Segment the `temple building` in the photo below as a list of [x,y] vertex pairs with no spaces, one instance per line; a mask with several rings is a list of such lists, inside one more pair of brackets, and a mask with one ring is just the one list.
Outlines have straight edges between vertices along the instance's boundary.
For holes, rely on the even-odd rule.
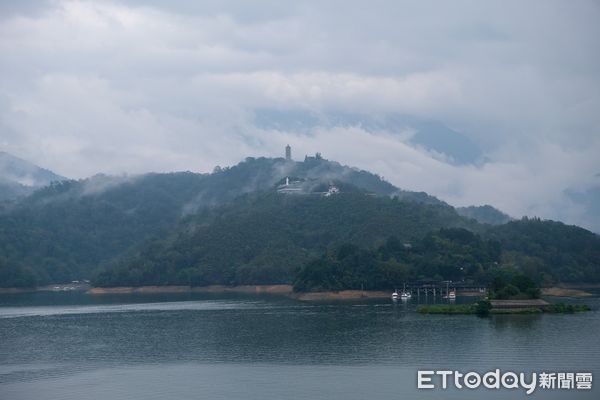
[[291,160],[291,148],[289,144],[285,147],[285,156],[286,160]]

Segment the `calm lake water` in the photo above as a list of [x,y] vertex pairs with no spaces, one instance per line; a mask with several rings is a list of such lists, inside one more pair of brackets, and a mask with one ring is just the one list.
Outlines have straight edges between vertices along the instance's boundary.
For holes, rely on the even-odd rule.
[[[439,399],[523,398],[600,399],[600,299],[596,297],[585,300],[595,311],[572,315],[521,315],[492,317],[420,315],[415,312],[415,304],[397,304],[384,300],[356,303],[302,303],[287,298],[226,295],[119,295],[94,296],[71,292],[0,295],[0,399],[262,399]],[[486,372],[495,369],[519,372],[592,372],[595,380],[592,391],[572,390],[539,390],[527,397],[522,389],[504,390],[475,389],[451,390],[417,390],[417,369]]]

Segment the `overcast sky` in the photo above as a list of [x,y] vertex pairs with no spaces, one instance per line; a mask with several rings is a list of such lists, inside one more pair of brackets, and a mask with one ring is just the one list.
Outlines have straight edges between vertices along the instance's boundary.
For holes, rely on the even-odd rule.
[[[285,144],[291,143],[296,160],[319,150],[327,158],[378,173],[401,188],[428,192],[454,205],[491,204],[516,217],[531,215],[564,220],[600,230],[600,23],[599,1],[400,2],[396,1],[235,2],[221,1],[90,1],[56,1],[0,2],[0,148],[71,178],[82,178],[100,172],[112,174],[183,170],[208,172],[216,165],[233,165],[248,156],[282,156]],[[434,122],[448,138],[472,144],[478,151],[476,159],[463,160],[433,143],[414,139],[423,122]]]

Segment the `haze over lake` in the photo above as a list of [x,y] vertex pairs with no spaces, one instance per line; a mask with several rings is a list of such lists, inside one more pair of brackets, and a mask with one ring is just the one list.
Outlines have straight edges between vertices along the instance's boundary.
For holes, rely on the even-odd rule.
[[[91,296],[80,293],[41,293],[0,296],[0,398],[5,399],[107,399],[296,399],[483,398],[526,398],[523,390],[431,390],[416,390],[416,369],[446,369],[484,372],[497,368],[508,371],[600,372],[600,352],[596,335],[600,329],[600,300],[596,297],[585,300],[595,309],[589,313],[545,315],[498,315],[483,319],[470,315],[449,316],[416,314],[414,303],[405,304],[382,300],[362,302],[304,303],[285,298],[235,295],[120,295]],[[543,391],[538,389],[533,398],[556,398],[595,399],[599,391]]]

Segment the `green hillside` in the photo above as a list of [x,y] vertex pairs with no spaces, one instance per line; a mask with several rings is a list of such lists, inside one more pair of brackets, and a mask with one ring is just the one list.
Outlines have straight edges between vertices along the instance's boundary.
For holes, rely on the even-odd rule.
[[288,176],[300,177],[315,186],[332,181],[354,185],[360,189],[382,195],[393,193],[397,189],[373,174],[321,159],[310,158],[303,162],[293,162],[282,159],[250,158],[230,168],[216,168],[213,174],[199,174],[188,172],[143,175],[130,177],[114,177],[99,175],[84,180],[56,182],[17,202],[0,204],[0,287],[5,287],[66,282],[76,279],[90,278],[96,269],[123,256],[150,239],[164,236],[177,226],[181,218],[207,208],[221,206],[246,193],[274,190],[275,184]]
[[477,229],[476,224],[459,216],[452,207],[444,205],[430,205],[384,197],[376,197],[361,193],[343,193],[329,197],[314,195],[299,196],[271,193],[242,197],[230,205],[204,213],[183,224],[167,239],[152,243],[139,254],[100,274],[95,281],[98,286],[190,284],[198,285],[213,284],[291,283],[297,270],[309,260],[336,243],[351,243],[356,245],[370,247],[382,244],[392,235],[407,243],[419,239],[432,230],[444,227],[466,227]]
[[505,252],[504,260],[506,264],[514,265],[531,276],[537,276],[542,280],[572,282],[600,282],[600,236],[580,227],[568,225],[554,221],[526,218],[497,226],[489,230],[489,236],[500,242]]
[[366,289],[388,289],[399,286],[405,281],[432,280],[472,281],[486,286],[494,282],[510,282],[515,279],[527,279],[538,284],[551,284],[559,282],[600,282],[600,236],[579,227],[565,225],[559,222],[534,219],[525,219],[486,229],[482,234],[454,228],[431,232],[408,248],[395,238],[390,238],[384,245],[373,248],[359,248],[348,243],[332,248],[306,263],[296,276],[294,284],[296,290],[305,291],[315,290]]
[[[598,236],[586,230],[550,221],[526,220],[491,226],[460,215],[454,208],[427,194],[399,190],[376,175],[317,157],[309,157],[303,162],[286,161],[280,158],[250,158],[230,168],[216,168],[210,175],[187,172],[115,177],[99,175],[85,180],[54,183],[21,200],[0,204],[0,287],[23,287],[93,278],[99,286],[186,283],[198,285],[212,283],[228,284],[293,282],[306,265],[341,246],[354,245],[378,258],[377,250],[392,237],[417,249],[421,241],[443,228],[465,228],[480,236],[482,242],[493,240],[501,245],[500,266],[524,271],[538,281],[555,282],[600,281],[598,270],[600,264]],[[404,260],[410,277],[445,277],[461,258],[447,258],[442,247],[432,253],[413,253],[436,261],[423,264],[414,258]],[[277,195],[277,188],[287,177],[301,185],[304,195]],[[329,198],[316,193],[326,191],[334,183],[342,192]],[[485,207],[485,215],[498,216],[497,210]],[[472,270],[469,275],[458,278],[483,279]],[[479,265],[485,270],[486,261]]]
[[497,241],[483,238],[479,235],[462,228],[443,228],[429,233],[409,246],[394,237],[390,237],[385,243],[375,249],[366,249],[350,244],[344,244],[331,249],[319,257],[309,262],[297,273],[294,283],[295,290],[302,291],[340,290],[344,289],[389,290],[400,287],[403,283],[426,280],[450,280],[455,281],[470,280],[488,284],[498,272],[501,255],[501,247]]

